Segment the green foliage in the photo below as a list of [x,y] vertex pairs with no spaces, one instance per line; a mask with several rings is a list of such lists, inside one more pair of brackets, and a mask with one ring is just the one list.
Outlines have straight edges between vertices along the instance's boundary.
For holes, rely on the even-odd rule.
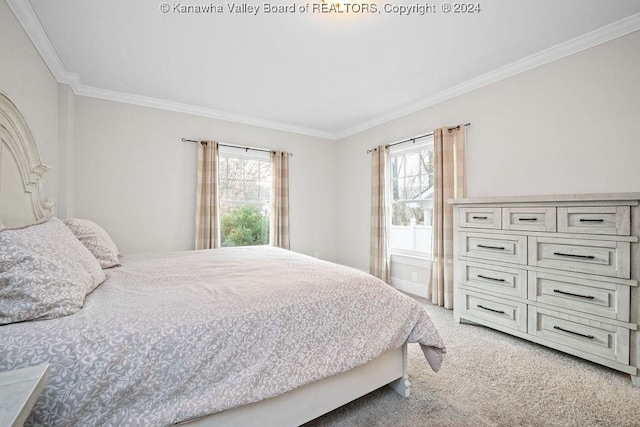
[[221,226],[221,244],[223,247],[236,246],[244,246],[268,244],[269,240],[269,215],[263,213],[259,206],[246,205],[245,206],[237,207],[227,213],[222,215],[220,222]]

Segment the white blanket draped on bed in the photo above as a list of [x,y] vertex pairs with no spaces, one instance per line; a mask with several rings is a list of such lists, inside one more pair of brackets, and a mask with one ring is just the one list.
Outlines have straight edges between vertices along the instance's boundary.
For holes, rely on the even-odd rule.
[[271,397],[322,378],[340,373],[370,361],[388,350],[400,347],[407,341],[420,343],[433,369],[438,369],[445,352],[441,339],[421,305],[368,274],[272,247],[251,247],[159,254],[126,256],[121,266],[107,271],[110,278],[85,299],[85,307],[76,314],[58,319],[18,323],[0,327],[0,372],[46,362],[50,363],[51,375],[27,424],[54,426],[59,425],[165,425],[191,419]]

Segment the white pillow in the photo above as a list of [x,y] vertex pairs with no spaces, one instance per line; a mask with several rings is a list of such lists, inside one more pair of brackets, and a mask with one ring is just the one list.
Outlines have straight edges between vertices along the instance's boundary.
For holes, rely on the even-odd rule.
[[105,275],[96,259],[58,218],[52,218],[47,222],[16,230],[3,230],[0,234],[0,325],[28,320],[56,318],[72,314],[81,309],[86,295],[92,291],[105,280]]
[[117,247],[106,231],[101,227],[92,221],[84,219],[68,219],[63,221],[81,243],[89,250],[98,261],[103,269],[121,265],[118,258],[119,254]]

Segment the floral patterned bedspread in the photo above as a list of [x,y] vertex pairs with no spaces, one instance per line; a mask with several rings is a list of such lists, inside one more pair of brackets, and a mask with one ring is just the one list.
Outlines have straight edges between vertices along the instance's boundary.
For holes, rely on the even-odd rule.
[[0,372],[46,362],[50,364],[49,379],[26,425],[67,426],[169,425],[271,397],[319,379],[349,370],[409,341],[420,343],[432,368],[438,370],[445,352],[443,343],[425,311],[417,302],[369,275],[352,269],[273,247],[249,247],[127,256],[122,259],[122,266],[107,270],[109,278],[86,298],[83,308],[75,314],[57,319],[26,322],[0,326]]

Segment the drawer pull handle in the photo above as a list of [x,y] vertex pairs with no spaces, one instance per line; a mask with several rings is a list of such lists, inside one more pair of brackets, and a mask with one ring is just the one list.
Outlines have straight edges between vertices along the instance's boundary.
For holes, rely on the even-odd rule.
[[518,218],[518,221],[536,221],[539,219],[537,218]]
[[485,220],[489,218],[486,216],[473,216],[472,219],[480,219]]
[[499,250],[504,250],[505,248],[506,247],[501,247],[491,246],[479,244],[477,246],[480,248],[490,249]]
[[556,289],[554,289],[553,292],[566,295],[583,298],[588,299],[594,299],[595,297],[593,296],[576,294],[563,291]]
[[480,278],[494,281],[499,282],[505,282],[505,280],[503,279],[498,279],[482,275],[478,274],[477,277]]
[[581,219],[578,221],[583,222],[604,222],[604,219]]
[[558,326],[554,326],[553,328],[564,332],[576,335],[586,338],[590,339],[594,339],[595,337],[591,335],[587,335],[572,331],[568,330]]
[[587,259],[595,259],[595,256],[590,255],[586,255],[568,254],[558,252],[554,252],[554,255],[561,256],[578,258]]
[[485,310],[501,314],[505,314],[505,312],[503,311],[493,309],[485,307],[481,305],[477,305],[477,307]]

